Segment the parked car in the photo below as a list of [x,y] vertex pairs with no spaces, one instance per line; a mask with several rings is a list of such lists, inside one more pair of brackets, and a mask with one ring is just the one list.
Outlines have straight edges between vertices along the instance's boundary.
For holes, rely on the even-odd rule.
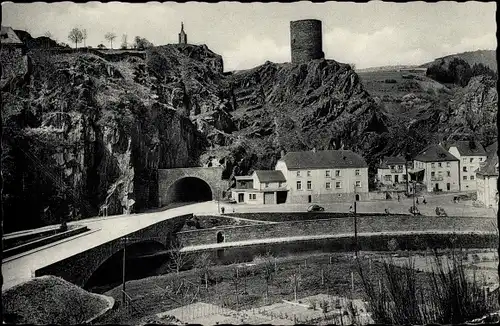
[[310,205],[307,210],[308,212],[319,211],[324,211],[324,207],[318,206],[320,205],[312,204],[314,205]]
[[228,202],[231,204],[236,204],[237,202],[235,199],[231,198],[231,200],[230,198]]
[[436,215],[439,216],[446,216],[444,217],[448,216],[445,210],[441,207],[436,207]]
[[412,205],[409,209],[409,212],[414,215],[421,215],[417,207],[413,206]]

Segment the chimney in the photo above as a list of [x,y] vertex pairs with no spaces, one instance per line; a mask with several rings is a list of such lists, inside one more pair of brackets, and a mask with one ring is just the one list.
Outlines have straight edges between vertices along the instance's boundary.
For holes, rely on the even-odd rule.
[[285,151],[283,150],[281,150],[280,154],[280,158],[283,158],[285,155]]
[[315,146],[312,150],[313,153],[316,153],[316,149]]

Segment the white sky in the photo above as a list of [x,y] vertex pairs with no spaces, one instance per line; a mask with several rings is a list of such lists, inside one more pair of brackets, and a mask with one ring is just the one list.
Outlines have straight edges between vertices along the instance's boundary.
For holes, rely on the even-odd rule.
[[28,3],[24,4],[2,3],[2,25],[25,30],[35,37],[40,36],[49,31],[57,41],[69,43],[67,36],[72,27],[86,28],[88,32],[87,44],[94,46],[100,43],[109,45],[104,38],[105,32],[113,32],[118,36],[114,43],[114,47],[120,46],[122,34],[127,34],[129,42],[137,35],[148,39],[156,45],[176,43],[182,20],[188,37],[188,44],[206,44],[213,51],[223,56],[225,70],[246,69],[262,64],[267,60],[274,62],[290,61],[290,42],[289,25],[291,20],[315,18],[323,21],[323,48],[326,58],[353,64],[358,68],[403,64],[420,64],[448,54],[483,49],[496,49],[496,3],[472,2],[461,3],[446,1],[435,3],[416,2],[404,3],[391,3],[375,1],[367,3],[337,2],[313,3],[303,1],[293,3],[242,3],[234,2],[212,3],[163,3],[153,2],[138,4],[113,2],[109,3],[92,2],[79,4],[68,2],[50,3]]

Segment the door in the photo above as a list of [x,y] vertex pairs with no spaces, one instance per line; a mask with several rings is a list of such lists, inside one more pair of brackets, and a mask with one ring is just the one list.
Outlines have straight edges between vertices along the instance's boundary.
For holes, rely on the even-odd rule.
[[243,193],[239,193],[238,196],[238,202],[244,202],[244,195]]
[[447,183],[447,191],[450,191],[451,189],[451,184],[449,183]]
[[395,183],[399,183],[399,176],[397,175],[395,175],[395,182],[394,180]]
[[312,196],[310,195],[308,195],[308,203],[311,203],[312,201]]
[[439,191],[439,183],[436,183],[435,186],[435,190],[438,191]]
[[274,204],[274,193],[272,192],[265,192],[264,195],[264,204]]
[[360,198],[359,194],[356,194],[355,199],[357,201],[361,200],[360,199]]

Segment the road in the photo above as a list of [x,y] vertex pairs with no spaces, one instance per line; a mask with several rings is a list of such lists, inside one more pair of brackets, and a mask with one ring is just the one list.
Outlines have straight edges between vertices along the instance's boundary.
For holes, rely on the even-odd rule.
[[2,270],[3,280],[2,291],[15,285],[32,278],[35,270],[49,265],[93,248],[141,229],[153,224],[181,215],[190,213],[197,214],[213,214],[217,213],[217,203],[211,201],[178,207],[158,212],[141,214],[122,215],[103,218],[94,218],[68,223],[71,224],[86,225],[90,230],[89,232],[62,240],[46,246],[18,255],[7,258],[2,261]]

